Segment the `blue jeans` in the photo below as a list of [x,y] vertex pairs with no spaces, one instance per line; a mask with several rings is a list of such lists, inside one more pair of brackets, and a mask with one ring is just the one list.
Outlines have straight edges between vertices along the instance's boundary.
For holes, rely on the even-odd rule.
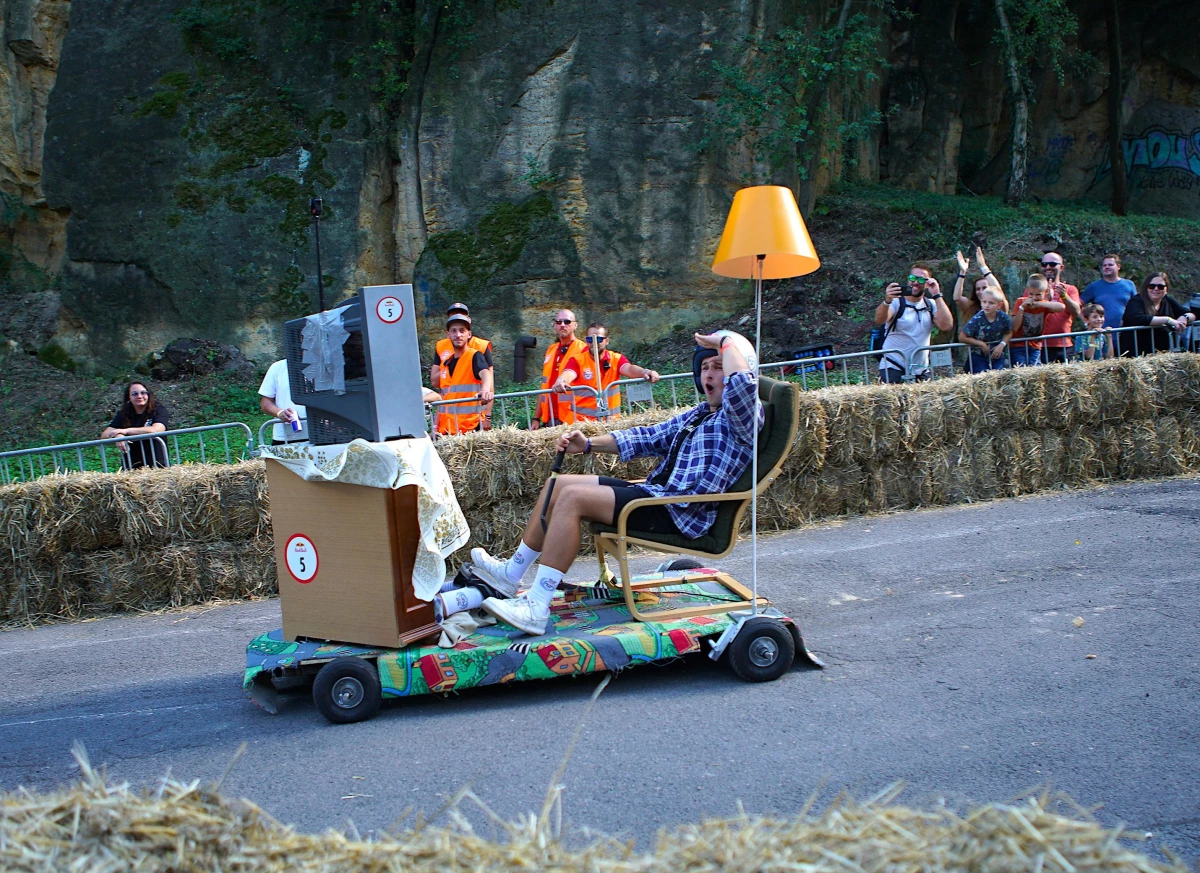
[[1041,349],[1024,344],[1014,344],[1011,348],[1011,361],[1013,366],[1035,366],[1041,363],[1040,359]]
[[1008,365],[1007,358],[1003,355],[998,359],[993,359],[989,356],[975,351],[971,351],[968,363],[968,370],[972,373],[978,373],[990,370],[995,370],[1006,369]]

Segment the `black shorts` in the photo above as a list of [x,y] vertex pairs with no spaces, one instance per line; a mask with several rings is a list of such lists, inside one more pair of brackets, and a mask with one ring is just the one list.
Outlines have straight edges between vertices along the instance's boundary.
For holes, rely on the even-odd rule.
[[[630,527],[637,530],[658,534],[669,534],[682,535],[664,504],[635,509],[630,515],[628,521]],[[618,478],[603,476],[598,476],[599,484],[611,488],[614,492],[615,499],[613,521],[614,526],[622,509],[631,501],[652,496],[646,489]]]

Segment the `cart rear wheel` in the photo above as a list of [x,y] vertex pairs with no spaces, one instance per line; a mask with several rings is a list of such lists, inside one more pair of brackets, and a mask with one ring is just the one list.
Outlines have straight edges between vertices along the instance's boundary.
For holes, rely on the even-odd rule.
[[319,671],[313,684],[313,699],[319,711],[331,722],[340,724],[357,722],[370,718],[380,707],[382,691],[377,669],[369,662],[353,657],[342,657],[329,662]]
[[655,572],[669,572],[699,569],[705,568],[706,565],[694,558],[688,557],[682,557],[664,561],[658,565]]
[[782,623],[771,619],[762,617],[748,619],[727,649],[729,664],[734,674],[745,681],[754,682],[772,681],[782,676],[792,665],[795,655],[795,645],[792,635]]

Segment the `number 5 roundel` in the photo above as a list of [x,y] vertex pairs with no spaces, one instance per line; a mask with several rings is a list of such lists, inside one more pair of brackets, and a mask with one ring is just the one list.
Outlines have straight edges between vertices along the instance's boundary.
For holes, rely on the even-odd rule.
[[310,539],[302,534],[294,534],[288,540],[285,546],[285,561],[288,572],[297,582],[304,584],[311,582],[318,572],[318,555],[316,547]]

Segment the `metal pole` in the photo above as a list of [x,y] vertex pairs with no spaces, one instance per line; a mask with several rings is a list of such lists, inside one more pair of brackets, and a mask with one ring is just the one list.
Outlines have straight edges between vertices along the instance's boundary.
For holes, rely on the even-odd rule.
[[310,202],[310,213],[312,217],[314,232],[316,257],[318,292],[319,312],[325,312],[325,306],[323,283],[319,229],[322,210],[322,198],[312,198]]
[[[757,369],[754,375],[755,387],[754,419],[753,426],[752,481],[752,601],[751,615],[757,615],[757,503],[758,481],[758,449],[757,412],[759,399],[758,394],[758,374]],[[756,329],[755,344],[756,365],[760,363],[762,275],[766,254],[760,254],[757,259],[758,273],[755,284]]]

